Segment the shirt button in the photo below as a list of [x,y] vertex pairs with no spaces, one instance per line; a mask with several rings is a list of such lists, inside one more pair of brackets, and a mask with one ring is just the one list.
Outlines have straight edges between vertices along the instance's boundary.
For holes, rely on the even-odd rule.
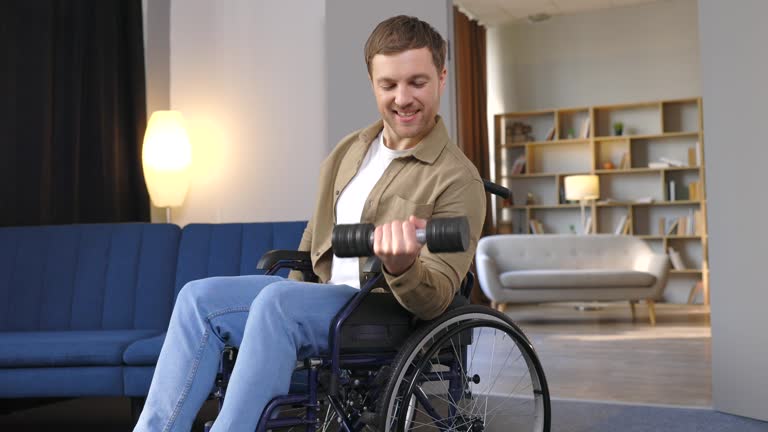
[[403,285],[401,284],[403,283],[398,282],[394,283],[394,286],[396,287],[400,287]]
[[318,257],[316,256],[320,256],[320,252],[316,252],[315,256]]
[[336,190],[335,193],[337,196],[339,195],[340,191],[338,190]]

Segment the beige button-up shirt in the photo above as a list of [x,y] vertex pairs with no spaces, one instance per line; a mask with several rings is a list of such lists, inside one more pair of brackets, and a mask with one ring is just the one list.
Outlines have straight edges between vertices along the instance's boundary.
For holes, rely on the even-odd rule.
[[[385,279],[391,291],[404,307],[422,319],[431,319],[441,314],[451,302],[472,261],[485,217],[486,202],[483,184],[477,170],[456,145],[451,142],[443,122],[438,116],[436,126],[420,143],[403,156],[392,161],[370,193],[361,216],[361,223],[371,223],[377,226],[395,220],[405,220],[411,215],[425,219],[466,216],[470,226],[470,246],[466,252],[432,254],[425,245],[414,264],[403,274],[396,276],[385,273]],[[351,134],[344,138],[321,165],[315,211],[305,230],[299,249],[311,252],[313,269],[323,283],[330,279],[332,262],[331,237],[334,224],[336,203],[342,191],[356,174],[373,140],[384,127],[381,120],[371,126]],[[361,258],[361,269],[366,258]]]

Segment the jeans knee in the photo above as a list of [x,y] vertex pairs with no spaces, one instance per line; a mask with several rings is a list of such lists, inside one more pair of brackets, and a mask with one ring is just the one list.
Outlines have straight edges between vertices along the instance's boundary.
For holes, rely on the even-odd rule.
[[293,281],[278,281],[265,286],[259,294],[253,301],[250,308],[251,313],[264,314],[271,314],[276,312],[283,313],[288,309],[286,307],[290,300],[292,290],[291,287],[297,283]]
[[197,310],[201,305],[205,305],[210,298],[215,295],[218,290],[215,278],[206,278],[204,279],[194,280],[185,284],[180,291],[176,303],[178,307],[189,307]]

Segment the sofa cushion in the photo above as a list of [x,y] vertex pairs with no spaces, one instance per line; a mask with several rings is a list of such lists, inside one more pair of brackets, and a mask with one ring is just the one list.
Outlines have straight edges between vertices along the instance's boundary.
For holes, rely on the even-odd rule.
[[139,223],[114,223],[0,228],[0,331],[20,331],[152,329],[161,331],[167,327],[173,304],[173,286],[180,229],[176,225]]
[[123,352],[130,343],[158,334],[157,330],[110,330],[108,331],[57,331],[35,332],[0,332],[0,367],[26,368],[37,367],[95,366],[122,365]]
[[125,350],[123,354],[123,363],[127,365],[138,366],[155,365],[158,359],[165,337],[166,333],[164,333],[148,338],[138,340],[131,343]]
[[547,288],[556,289],[607,288],[640,287],[648,287],[656,283],[656,277],[650,273],[630,270],[588,269],[579,270],[569,269],[552,269],[550,270],[521,270],[505,272],[500,274],[500,282],[504,288],[515,289]]
[[[225,224],[189,224],[184,227],[179,246],[175,290],[176,295],[187,282],[199,279],[216,276],[231,276],[263,274],[263,271],[256,269],[256,265],[263,254],[270,250],[277,249],[297,250],[306,225],[306,221],[294,222],[229,223]],[[287,276],[286,270],[280,275]]]

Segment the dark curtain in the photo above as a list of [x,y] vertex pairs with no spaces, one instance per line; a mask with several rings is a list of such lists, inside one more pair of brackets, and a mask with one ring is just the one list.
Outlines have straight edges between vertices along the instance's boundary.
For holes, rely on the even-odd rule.
[[0,172],[0,226],[141,221],[149,221],[149,202],[141,167],[141,147],[146,121],[145,85],[141,0],[116,0],[102,1],[80,0],[1,0],[0,5]]
[[[457,108],[459,145],[470,160],[474,163],[482,177],[488,179],[490,174],[486,103],[487,99],[486,72],[486,32],[484,28],[454,7],[455,64],[456,70]],[[478,281],[475,281],[470,300],[477,304],[489,304],[490,300],[483,294]],[[492,221],[491,200],[489,198],[486,210],[486,218],[482,235],[487,235],[495,232]],[[474,261],[471,270],[476,273]]]

